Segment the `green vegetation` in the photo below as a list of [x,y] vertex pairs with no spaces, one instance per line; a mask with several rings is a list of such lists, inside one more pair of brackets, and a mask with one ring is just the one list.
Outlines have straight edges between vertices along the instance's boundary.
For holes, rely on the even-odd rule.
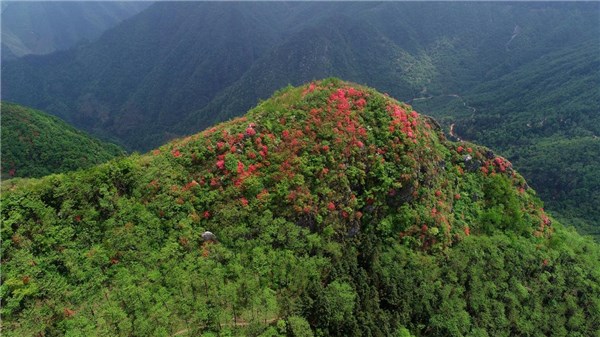
[[90,137],[84,133],[75,129],[56,117],[12,103],[1,102],[1,137],[2,179],[17,177],[39,177],[53,173],[65,172],[90,167],[107,161],[124,153],[122,149],[116,145],[100,141]]
[[462,97],[439,96],[414,102],[415,109],[439,118],[444,126],[454,125],[454,132],[460,137],[481,143],[498,150],[513,162],[545,201],[548,208],[566,223],[575,224],[579,229],[600,239],[600,177],[598,166],[600,155],[600,116],[597,112],[600,105],[600,45],[594,40],[556,51],[521,66],[514,71],[466,92]]
[[[257,100],[268,98],[274,90],[289,84],[296,85],[318,78],[334,76],[369,85],[416,106],[418,110],[438,117],[446,131],[453,122],[461,138],[494,148],[513,162],[547,203],[549,210],[558,217],[597,237],[600,226],[596,195],[600,195],[599,174],[595,167],[599,161],[598,147],[599,67],[598,21],[599,9],[596,3],[460,3],[410,2],[329,3],[315,2],[291,3],[239,3],[187,2],[183,3],[156,3],[143,12],[109,31],[97,41],[63,53],[24,59],[3,65],[3,97],[56,115],[80,128],[119,142],[128,149],[146,151],[178,136],[195,133],[213,124],[244,114]],[[544,151],[566,145],[575,155],[546,156]]]
[[[199,134],[169,143],[150,153],[115,160],[88,170],[19,182],[2,193],[2,298],[3,334],[10,336],[41,335],[52,336],[514,336],[595,336],[600,330],[600,247],[590,239],[565,229],[546,215],[538,198],[507,160],[478,145],[447,141],[434,119],[417,114],[409,107],[373,90],[330,78],[297,88],[287,87],[242,117],[210,128]],[[216,241],[203,239],[206,230],[216,234]]]

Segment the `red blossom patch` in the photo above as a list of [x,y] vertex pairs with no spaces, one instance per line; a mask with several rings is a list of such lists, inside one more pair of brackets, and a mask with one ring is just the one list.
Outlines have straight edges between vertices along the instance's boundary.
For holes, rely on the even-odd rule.
[[199,183],[197,181],[193,180],[192,181],[185,185],[183,189],[185,191],[191,189],[192,187],[199,186]]
[[364,108],[364,107],[366,104],[366,100],[363,98],[361,98],[357,100],[354,103],[354,105],[360,109]]
[[181,157],[181,153],[179,149],[173,149],[171,153],[172,153],[172,155],[176,158]]

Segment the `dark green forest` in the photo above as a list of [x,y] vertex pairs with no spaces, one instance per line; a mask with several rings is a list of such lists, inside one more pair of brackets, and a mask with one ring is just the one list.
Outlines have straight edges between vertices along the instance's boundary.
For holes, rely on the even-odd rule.
[[550,212],[566,223],[575,224],[580,231],[599,237],[600,217],[597,205],[600,190],[598,140],[600,83],[599,4],[594,2],[560,3],[437,3],[433,2],[269,3],[230,3],[189,2],[185,3],[158,3],[107,32],[98,39],[67,51],[2,63],[3,98],[52,113],[82,129],[106,139],[114,139],[129,150],[147,151],[173,138],[194,133],[211,125],[243,114],[260,99],[266,99],[276,90],[289,84],[296,85],[320,78],[335,76],[371,86],[415,106],[418,110],[438,118],[447,134],[452,124],[459,138],[489,146],[510,160],[546,202]]
[[331,78],[281,90],[241,117],[211,127],[200,133],[170,142],[146,154],[117,159],[90,169],[3,185],[1,209],[2,229],[2,334],[8,336],[518,336],[597,336],[600,332],[600,246],[588,237],[583,237],[545,213],[541,200],[508,160],[482,145],[448,140],[438,122],[375,90]]
[[118,145],[97,140],[65,123],[58,118],[37,110],[30,109],[13,103],[1,102],[1,156],[2,164],[1,171],[3,180],[15,177],[41,177],[53,173],[58,173],[93,167],[125,153]]

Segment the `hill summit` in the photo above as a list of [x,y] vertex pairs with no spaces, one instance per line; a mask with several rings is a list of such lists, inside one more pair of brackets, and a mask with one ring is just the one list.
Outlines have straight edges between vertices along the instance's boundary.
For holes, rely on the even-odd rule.
[[241,117],[170,143],[147,154],[116,160],[86,171],[48,177],[11,186],[2,196],[3,244],[3,314],[7,335],[72,335],[159,336],[211,334],[261,336],[411,336],[475,336],[571,334],[590,335],[597,330],[600,284],[598,245],[562,228],[545,214],[534,192],[505,159],[476,144],[448,142],[434,119],[418,114],[409,106],[368,88],[329,78],[296,88],[285,88]]
[[471,233],[491,233],[497,230],[510,230],[522,235],[544,236],[551,232],[550,221],[522,177],[515,172],[509,162],[486,148],[472,144],[448,142],[435,120],[419,114],[409,106],[365,87],[333,79],[309,83],[306,87],[285,89],[252,110],[245,116],[209,129],[197,135],[170,144],[152,153],[175,161],[186,174],[195,195],[206,196],[218,190],[219,200],[196,200],[206,213],[214,213],[226,203],[226,209],[277,209],[278,214],[314,232],[327,233],[338,239],[387,225],[386,234],[395,235],[422,248],[445,247]]

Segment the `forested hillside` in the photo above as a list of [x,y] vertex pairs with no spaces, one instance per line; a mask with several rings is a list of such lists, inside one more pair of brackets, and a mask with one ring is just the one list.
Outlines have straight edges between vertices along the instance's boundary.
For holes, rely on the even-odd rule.
[[90,167],[124,154],[123,150],[117,145],[97,140],[65,123],[56,117],[48,115],[40,111],[31,109],[13,103],[1,102],[1,136],[2,180],[14,177],[39,177],[53,173],[65,172]]
[[3,65],[3,98],[50,112],[81,128],[106,138],[116,139],[129,149],[147,150],[175,137],[196,132],[210,125],[242,114],[259,99],[266,99],[276,88],[330,76],[336,76],[373,86],[438,117],[447,133],[453,123],[460,137],[494,147],[514,162],[545,199],[553,213],[589,233],[599,234],[600,220],[596,206],[600,187],[598,170],[593,169],[600,162],[597,126],[600,45],[598,39],[600,9],[597,3],[435,3],[428,2],[340,3],[235,3],[188,2],[184,3],[158,3],[106,33],[97,42],[64,52],[41,57],[33,57]]
[[118,2],[114,1],[108,2],[93,1],[89,2],[61,1],[5,1],[1,3],[2,29],[2,62],[31,54],[47,54],[59,50],[69,49],[79,43],[96,39],[105,31],[115,26],[122,21],[136,14],[149,6],[151,2]]
[[543,197],[549,207],[569,223],[576,224],[585,232],[600,238],[600,172],[598,168],[600,160],[600,45],[597,40],[593,39],[571,47],[555,51],[521,66],[514,71],[467,91],[460,97],[445,95],[433,96],[412,102],[415,107],[440,119],[445,126],[454,125],[453,132],[457,137],[476,141],[499,150],[508,157]]
[[472,143],[448,141],[436,121],[414,111],[411,107],[368,88],[330,78],[295,88],[285,88],[241,117],[169,143],[149,153],[116,160],[88,170],[20,182],[2,191],[3,243],[2,304],[3,332],[6,336],[213,336],[594,336],[600,330],[600,246],[563,227],[544,212],[541,201],[508,161],[489,149]]

